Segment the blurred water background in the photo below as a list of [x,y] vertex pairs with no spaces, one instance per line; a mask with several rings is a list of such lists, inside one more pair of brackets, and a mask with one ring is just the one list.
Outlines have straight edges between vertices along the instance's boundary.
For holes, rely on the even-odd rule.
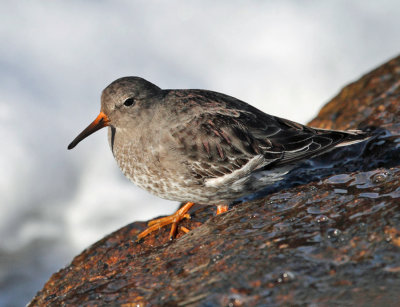
[[230,1],[174,1],[75,1],[10,1],[0,2],[0,141],[0,306],[21,306],[27,303],[53,273],[71,261],[73,256],[105,235],[133,221],[149,219],[158,215],[172,213],[179,204],[157,198],[131,184],[120,172],[109,149],[105,129],[88,138],[72,151],[67,151],[67,145],[99,112],[101,90],[116,78],[129,75],[141,76],[163,88],[203,88],[222,92],[237,97],[269,113],[305,123],[316,115],[320,107],[348,83],[399,53],[400,1]]

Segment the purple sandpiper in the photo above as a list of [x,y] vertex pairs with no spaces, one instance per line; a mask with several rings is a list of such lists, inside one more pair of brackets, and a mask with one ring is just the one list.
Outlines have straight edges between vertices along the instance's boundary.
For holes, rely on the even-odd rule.
[[72,149],[83,139],[101,128],[108,126],[108,139],[113,154],[122,172],[136,185],[162,198],[187,203],[173,215],[151,221],[148,228],[138,235],[138,240],[166,225],[171,224],[170,239],[175,236],[179,221],[188,216],[188,211],[194,203],[217,205],[217,214],[224,212],[228,209],[227,205],[236,199],[255,192],[282,179],[298,162],[324,153],[336,147],[345,146],[368,139],[368,134],[360,130],[340,131],[317,129],[267,114],[244,102],[233,97],[213,91],[193,89],[187,90],[164,90],[140,77],[124,77],[113,82],[103,90],[101,98],[101,111],[97,118],[72,141],[67,149]]

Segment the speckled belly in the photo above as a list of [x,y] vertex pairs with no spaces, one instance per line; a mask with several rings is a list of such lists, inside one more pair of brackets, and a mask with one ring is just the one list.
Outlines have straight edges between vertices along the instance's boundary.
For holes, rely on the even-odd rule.
[[137,147],[133,144],[114,144],[114,149],[113,153],[119,167],[126,177],[130,179],[135,184],[145,190],[161,198],[182,202],[191,201],[199,203],[208,203],[209,197],[204,194],[204,187],[193,185],[192,179],[181,172],[174,169],[169,169],[163,166],[157,159],[154,154],[145,149],[137,151]]

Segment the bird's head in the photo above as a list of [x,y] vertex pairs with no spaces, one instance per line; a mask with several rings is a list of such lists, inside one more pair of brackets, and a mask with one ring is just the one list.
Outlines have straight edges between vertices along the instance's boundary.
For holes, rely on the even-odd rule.
[[101,109],[100,113],[94,121],[86,128],[69,144],[68,149],[72,149],[81,141],[88,136],[100,129],[107,126],[111,126],[116,128],[129,126],[135,123],[135,118],[141,117],[145,114],[151,111],[151,107],[153,103],[153,98],[160,96],[162,94],[162,90],[155,85],[139,77],[124,77],[114,81],[103,90],[101,98]]

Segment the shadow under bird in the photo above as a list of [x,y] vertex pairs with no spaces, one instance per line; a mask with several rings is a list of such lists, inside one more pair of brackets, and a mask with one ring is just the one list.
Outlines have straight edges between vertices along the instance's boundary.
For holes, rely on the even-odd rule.
[[369,138],[368,134],[360,130],[336,131],[313,128],[267,114],[238,99],[221,93],[205,90],[192,89],[186,90],[164,90],[140,77],[124,77],[113,82],[103,90],[101,98],[101,110],[97,118],[72,141],[67,149],[72,149],[82,140],[99,129],[108,126],[108,139],[113,154],[122,172],[136,185],[162,198],[186,203],[173,215],[151,221],[148,228],[138,235],[138,240],[166,225],[172,224],[170,238],[175,236],[179,220],[189,217],[188,211],[195,203],[217,205],[217,214],[227,211],[228,204],[239,198],[257,191],[283,178],[298,162],[321,154],[340,146],[346,146]]

